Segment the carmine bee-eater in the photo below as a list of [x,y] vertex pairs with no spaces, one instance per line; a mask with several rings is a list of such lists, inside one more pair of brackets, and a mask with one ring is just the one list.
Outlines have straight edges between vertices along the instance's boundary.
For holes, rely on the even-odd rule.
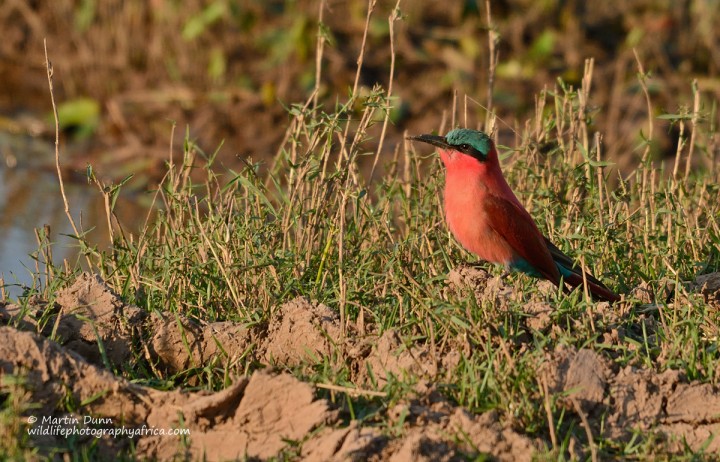
[[563,281],[572,287],[582,287],[585,279],[589,291],[594,298],[611,302],[619,301],[620,297],[591,275],[585,272],[540,232],[532,218],[517,198],[503,176],[494,143],[486,133],[470,129],[454,129],[445,136],[427,135],[412,136],[407,139],[424,142],[436,146],[446,170],[444,201],[446,220],[451,232],[464,247],[484,260],[504,265],[508,268],[526,273],[530,276],[544,278],[567,291]]

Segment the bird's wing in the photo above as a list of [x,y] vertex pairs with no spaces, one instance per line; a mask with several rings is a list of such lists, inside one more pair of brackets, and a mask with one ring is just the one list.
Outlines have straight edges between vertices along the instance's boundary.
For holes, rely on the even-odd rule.
[[574,288],[579,286],[581,287],[587,281],[588,289],[594,297],[611,302],[619,301],[621,297],[609,289],[600,281],[592,275],[585,271],[551,242],[547,237],[544,237],[545,242],[555,262],[569,271],[569,274],[564,275],[565,281]]
[[582,278],[584,272],[587,280],[599,286],[606,288],[604,284],[588,272],[583,271],[579,265],[550,241],[547,237],[544,237],[545,242],[550,252],[553,259],[556,263],[561,265],[569,271],[577,275]]
[[532,266],[544,277],[556,285],[560,285],[560,273],[545,242],[544,236],[540,232],[528,212],[514,202],[489,193],[482,203],[489,218],[489,223],[493,230],[506,240],[515,252]]

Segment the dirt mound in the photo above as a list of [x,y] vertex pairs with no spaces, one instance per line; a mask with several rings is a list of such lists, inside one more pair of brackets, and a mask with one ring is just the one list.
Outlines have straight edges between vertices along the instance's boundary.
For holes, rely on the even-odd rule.
[[[190,447],[184,447],[179,438],[150,435],[136,440],[138,456],[165,459],[189,453],[193,457],[207,456],[208,460],[221,460],[246,456],[266,458],[281,452],[289,440],[299,440],[319,425],[337,418],[327,402],[314,399],[314,389],[287,374],[271,375],[263,371],[256,372],[248,379],[242,379],[224,391],[210,395],[205,393],[163,392],[135,385],[85,361],[77,355],[40,336],[0,326],[0,366],[4,374],[24,374],[28,388],[33,392],[32,401],[41,403],[45,407],[31,411],[31,415],[49,417],[56,422],[78,420],[83,423],[85,415],[98,419],[110,419],[109,423],[135,428],[146,427],[164,429],[183,427],[190,430]],[[67,386],[71,386],[72,401],[85,404],[73,414],[58,411],[56,405],[67,398]],[[128,444],[129,439],[102,437],[103,448],[109,451]],[[55,442],[46,440],[39,443],[62,445],[59,436]]]
[[146,313],[137,307],[124,304],[99,276],[82,273],[71,287],[59,291],[56,295],[55,305],[49,306],[38,299],[30,302],[31,309],[27,314],[18,305],[7,305],[0,313],[0,320],[3,316],[8,320],[19,317],[24,329],[42,332],[43,336],[53,337],[66,348],[79,354],[93,364],[119,368],[125,363],[132,360],[137,350],[136,345]]
[[[141,439],[138,445],[138,452],[144,457],[163,460],[190,455],[194,459],[218,460],[241,459],[248,456],[264,459],[277,455],[287,447],[289,442],[302,440],[313,430],[323,424],[335,421],[337,412],[331,411],[328,401],[315,399],[313,387],[298,380],[287,374],[273,375],[260,371],[217,394],[186,401],[181,410],[186,427],[191,429],[191,448],[183,448],[181,439],[162,436],[153,436]],[[165,425],[169,421],[180,423],[170,415],[164,415],[162,419],[156,419],[155,425]]]
[[589,420],[592,429],[606,438],[622,440],[631,440],[634,431],[655,431],[666,437],[669,451],[680,451],[684,444],[696,451],[704,447],[705,451],[711,453],[720,452],[720,441],[712,435],[720,435],[720,390],[713,385],[687,381],[679,371],[667,370],[661,373],[629,366],[614,371],[609,362],[593,351],[586,349],[577,350],[565,347],[556,349],[550,356],[548,371],[550,391],[556,395],[565,395],[561,400],[574,412],[583,413]]
[[[471,445],[454,443],[463,435],[482,451],[497,455],[502,460],[514,460],[532,453],[533,446],[529,439],[501,426],[494,414],[472,415],[443,400],[398,404],[392,412],[396,419],[401,415],[407,416],[405,437],[389,438],[374,428],[361,428],[356,421],[344,427],[337,411],[325,399],[316,399],[314,387],[285,374],[274,375],[260,370],[215,394],[174,391],[163,392],[133,384],[85,360],[78,355],[41,336],[7,327],[0,327],[0,368],[3,374],[23,374],[34,401],[44,406],[29,413],[39,421],[29,423],[29,428],[54,422],[66,428],[82,427],[86,415],[103,422],[108,430],[120,425],[135,432],[136,453],[139,457],[163,460],[180,457],[222,460],[249,457],[265,459],[295,448],[292,442],[306,440],[301,449],[302,456],[312,460],[370,459],[375,460],[454,460],[456,456],[475,452]],[[109,434],[99,438],[100,457],[110,457],[113,452],[128,447],[131,438],[112,438]],[[64,436],[38,437],[32,441],[41,448],[62,447]],[[180,436],[145,434],[141,431],[147,428],[168,431],[173,428],[189,429],[188,435]],[[72,412],[58,410],[57,403],[69,401],[82,404]],[[324,431],[312,432],[325,425]]]
[[717,308],[720,308],[720,273],[712,273],[710,274],[702,275],[697,277],[691,290],[693,289],[703,295],[705,302],[713,305]]
[[315,305],[301,297],[276,308],[267,327],[248,328],[240,324],[231,322],[216,322],[202,325],[184,317],[170,318],[162,321],[150,341],[150,356],[159,360],[159,366],[172,373],[203,364],[219,355],[225,360],[233,360],[248,354],[258,361],[268,364],[293,366],[307,362],[313,362],[322,357],[331,355],[338,347],[337,342],[343,339],[338,315],[323,304]]
[[469,290],[474,294],[479,304],[483,300],[492,300],[495,305],[499,307],[505,307],[510,299],[513,295],[513,291],[504,282],[502,278],[493,276],[482,268],[470,265],[462,265],[450,271],[448,275],[448,285],[449,289],[461,292]]
[[251,339],[250,332],[245,326],[231,322],[217,322],[201,325],[183,316],[162,320],[149,342],[149,354],[151,359],[156,361],[157,366],[170,373],[182,371],[190,367],[198,367],[214,359],[231,362],[244,354],[250,343]]
[[[395,331],[360,336],[351,324],[344,335],[337,315],[327,307],[299,298],[276,308],[265,325],[245,326],[230,322],[202,324],[183,317],[166,314],[156,322],[137,307],[125,305],[97,276],[82,275],[70,288],[58,293],[53,306],[34,299],[27,310],[15,305],[0,306],[0,321],[17,327],[0,326],[0,375],[22,375],[30,401],[40,405],[28,411],[27,429],[37,428],[43,421],[31,421],[32,417],[56,419],[44,423],[67,427],[122,428],[136,432],[121,438],[104,435],[97,440],[100,456],[134,445],[139,457],[162,459],[188,457],[221,460],[247,457],[265,459],[276,456],[314,460],[461,460],[485,453],[499,460],[530,460],[536,452],[549,450],[550,442],[540,437],[532,438],[503,422],[495,411],[473,414],[447,400],[433,385],[455,371],[462,355],[472,354],[462,343],[449,341],[442,347],[403,340]],[[671,452],[687,447],[720,453],[720,440],[710,440],[720,432],[720,394],[714,385],[688,381],[680,372],[668,370],[661,372],[629,366],[621,367],[596,351],[560,346],[546,353],[546,360],[539,372],[552,399],[580,418],[591,442],[596,437],[630,441],[634,431],[653,432],[663,437]],[[248,356],[258,365],[303,367],[327,358],[349,365],[354,385],[374,392],[394,376],[418,379],[414,392],[378,413],[380,421],[390,422],[391,431],[349,419],[329,401],[317,397],[316,388],[291,376],[259,370],[246,377],[228,378],[233,384],[219,392],[160,391],[129,382],[111,373],[130,361],[145,361],[152,367],[170,374],[214,363],[227,367]],[[451,290],[470,289],[502,305],[504,297],[514,297],[501,282],[472,267],[463,267],[450,276]],[[526,305],[528,330],[542,330],[551,325],[552,306],[533,300]],[[717,275],[708,275],[695,281],[694,290],[714,304],[720,294]],[[41,452],[63,445],[65,437],[49,434],[29,437]],[[159,435],[142,429],[188,429],[188,435]],[[616,328],[603,334],[608,345],[620,340],[624,334]],[[83,416],[108,420],[85,425]],[[650,322],[646,327],[649,337],[654,331]]]
[[[429,394],[423,395],[419,399],[399,404],[390,410],[391,422],[397,423],[402,420],[408,423],[404,438],[392,441],[388,446],[388,455],[392,454],[392,460],[412,461],[417,460],[431,461],[440,460],[464,460],[479,453],[491,455],[498,460],[517,461],[531,461],[534,453],[543,447],[541,440],[533,440],[500,423],[496,412],[491,411],[480,414],[472,414],[449,403],[430,388]],[[453,442],[465,440],[459,444]]]
[[283,305],[277,310],[272,315],[259,356],[267,362],[272,363],[295,365],[305,361],[332,355],[338,347],[337,342],[341,342],[343,337],[338,314],[322,304],[314,305],[304,298],[299,298]]
[[[54,422],[76,419],[69,411],[57,410],[61,403],[74,402],[79,403],[88,402],[83,414],[98,416],[112,416],[129,425],[135,426],[147,421],[150,412],[147,404],[157,392],[151,389],[145,389],[118,378],[108,371],[88,363],[78,355],[38,335],[3,326],[0,329],[0,370],[3,375],[8,374],[20,375],[24,378],[25,386],[31,393],[30,401],[41,407],[32,410],[30,415],[39,418],[52,417]],[[48,447],[57,446],[62,448],[63,438],[50,435],[42,435],[37,440],[37,445]],[[116,444],[125,445],[129,441],[121,439],[114,441],[106,438],[101,440],[100,450],[111,449]],[[87,437],[86,441],[92,441],[92,437]]]
[[145,317],[145,312],[134,306],[126,306],[119,298],[99,277],[83,273],[70,288],[57,292],[56,303],[61,306],[58,323],[58,337],[66,347],[77,352],[94,364],[103,364],[102,351],[97,348],[98,343],[102,343],[108,363],[116,366],[120,366],[131,359],[134,350],[133,345],[140,332],[139,328]]
[[373,344],[369,353],[358,355],[355,359],[358,365],[357,383],[369,384],[373,379],[377,380],[378,386],[382,387],[392,376],[401,377],[409,374],[422,377],[435,377],[438,372],[437,358],[432,358],[428,348],[424,346],[412,345],[404,345],[395,331],[389,330],[374,340]]

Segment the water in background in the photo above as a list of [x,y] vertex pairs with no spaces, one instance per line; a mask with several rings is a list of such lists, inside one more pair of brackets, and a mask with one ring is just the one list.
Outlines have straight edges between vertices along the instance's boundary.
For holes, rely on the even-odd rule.
[[[67,236],[74,234],[65,212],[57,178],[50,169],[10,168],[0,164],[0,273],[4,276],[7,293],[13,298],[22,294],[25,287],[32,285],[36,264],[30,254],[37,252],[38,246],[35,234],[35,228],[50,227],[50,239],[54,244],[52,250],[54,264],[59,265],[67,258],[72,267],[77,260],[79,247],[76,240]],[[108,245],[108,235],[103,200],[95,185],[78,182],[70,182],[65,180],[65,189],[71,212],[78,228],[86,230],[93,228],[88,235],[89,242],[103,248]],[[125,229],[134,232],[142,226],[146,211],[131,200],[120,198],[116,210]]]

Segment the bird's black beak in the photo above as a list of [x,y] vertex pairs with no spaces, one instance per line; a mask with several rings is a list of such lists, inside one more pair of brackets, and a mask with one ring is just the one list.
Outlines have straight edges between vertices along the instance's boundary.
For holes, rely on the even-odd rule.
[[445,137],[436,135],[424,134],[423,135],[413,136],[409,136],[405,138],[413,141],[418,141],[430,144],[440,148],[447,149],[451,149],[451,147],[448,143]]

